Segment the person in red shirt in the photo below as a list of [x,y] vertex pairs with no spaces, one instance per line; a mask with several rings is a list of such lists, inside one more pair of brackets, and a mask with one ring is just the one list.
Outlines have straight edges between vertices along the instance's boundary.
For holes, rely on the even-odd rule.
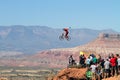
[[115,73],[118,74],[117,71],[117,58],[113,56],[115,55],[112,54],[112,58],[110,59],[110,63],[112,68],[111,73],[111,74],[113,77]]

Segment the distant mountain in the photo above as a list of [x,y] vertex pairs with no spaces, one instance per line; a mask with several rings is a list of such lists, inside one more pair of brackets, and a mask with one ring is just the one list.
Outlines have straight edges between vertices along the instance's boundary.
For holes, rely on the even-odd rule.
[[45,26],[27,26],[19,25],[15,25],[13,26],[0,26],[0,51],[14,51],[21,52],[29,54],[38,52],[38,51],[50,49],[57,48],[63,48],[72,47],[84,44],[89,42],[96,38],[99,33],[104,32],[117,33],[114,31],[109,29],[107,30],[99,30],[83,29],[70,29],[70,32],[71,40],[69,41],[64,40],[62,41],[59,40],[59,37],[63,31],[61,30],[63,29],[58,29],[52,28]]

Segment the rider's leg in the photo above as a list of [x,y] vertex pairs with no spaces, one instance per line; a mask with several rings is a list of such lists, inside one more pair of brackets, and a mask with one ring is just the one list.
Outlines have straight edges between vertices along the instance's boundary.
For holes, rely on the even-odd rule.
[[68,38],[68,32],[66,32],[65,37],[66,38]]
[[62,33],[62,37],[64,37],[64,33]]

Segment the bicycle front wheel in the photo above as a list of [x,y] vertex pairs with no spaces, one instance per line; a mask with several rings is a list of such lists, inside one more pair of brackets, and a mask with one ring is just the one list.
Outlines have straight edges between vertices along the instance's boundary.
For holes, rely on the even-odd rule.
[[71,37],[69,36],[66,38],[69,42],[71,39]]

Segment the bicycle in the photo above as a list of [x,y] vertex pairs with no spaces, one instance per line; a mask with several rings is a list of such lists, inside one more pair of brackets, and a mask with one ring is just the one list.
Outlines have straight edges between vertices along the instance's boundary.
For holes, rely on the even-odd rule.
[[63,32],[62,35],[59,36],[60,41],[61,40],[64,40],[65,39],[69,41],[70,39],[71,41],[71,37],[69,35],[66,37]]

